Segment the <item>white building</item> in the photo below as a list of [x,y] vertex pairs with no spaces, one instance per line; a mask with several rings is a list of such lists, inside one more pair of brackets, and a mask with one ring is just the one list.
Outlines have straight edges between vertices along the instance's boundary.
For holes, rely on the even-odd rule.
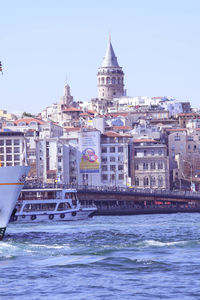
[[15,132],[9,131],[7,132],[0,132],[0,162],[1,166],[9,166],[24,165],[26,161],[26,154],[24,134],[21,132]]
[[107,132],[101,135],[101,181],[102,185],[109,186],[121,187],[126,186],[130,184],[130,166],[129,151],[129,147],[131,136],[129,135],[122,135],[115,132]]

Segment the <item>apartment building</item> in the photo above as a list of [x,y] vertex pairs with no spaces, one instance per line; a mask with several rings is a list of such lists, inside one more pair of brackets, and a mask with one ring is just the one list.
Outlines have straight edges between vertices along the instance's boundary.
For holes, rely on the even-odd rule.
[[167,155],[167,147],[166,145],[152,139],[144,138],[133,139],[133,153],[132,176],[132,182],[135,187],[140,188],[163,189],[169,189],[169,158]]
[[26,156],[25,141],[24,134],[21,132],[3,131],[5,132],[0,132],[0,158],[1,166],[9,166],[24,165],[26,161]]
[[105,133],[101,135],[101,179],[102,185],[112,186],[123,187],[130,185],[130,153],[129,148],[131,139],[130,135],[116,133],[116,132],[111,131]]

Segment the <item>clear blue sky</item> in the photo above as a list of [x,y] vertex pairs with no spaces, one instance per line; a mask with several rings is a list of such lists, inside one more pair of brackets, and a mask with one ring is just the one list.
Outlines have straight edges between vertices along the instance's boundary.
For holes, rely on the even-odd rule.
[[125,83],[129,96],[145,95],[150,96],[159,96],[170,95],[185,100],[190,100],[193,106],[200,107],[200,0],[117,0],[85,1],[51,0],[1,0],[0,5],[0,59],[3,63],[4,75],[0,77],[0,108],[10,111],[25,111],[37,113],[47,106],[54,102],[58,102],[62,95],[66,74],[75,100],[89,100],[97,96],[97,71],[102,62],[106,49],[110,32],[114,50],[118,58],[119,65],[123,67],[125,74]]

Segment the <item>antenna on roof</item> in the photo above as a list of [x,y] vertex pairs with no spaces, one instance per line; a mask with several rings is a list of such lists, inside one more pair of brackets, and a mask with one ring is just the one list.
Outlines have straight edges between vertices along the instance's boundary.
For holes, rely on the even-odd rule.
[[111,35],[109,31],[109,42],[111,42]]

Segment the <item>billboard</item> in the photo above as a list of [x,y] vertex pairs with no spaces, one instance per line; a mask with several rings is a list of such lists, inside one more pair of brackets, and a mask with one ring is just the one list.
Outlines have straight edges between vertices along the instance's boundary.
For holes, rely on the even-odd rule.
[[80,163],[80,173],[99,173],[100,143],[100,135],[99,131],[84,131],[86,132],[81,132],[80,139],[80,150],[81,154]]

